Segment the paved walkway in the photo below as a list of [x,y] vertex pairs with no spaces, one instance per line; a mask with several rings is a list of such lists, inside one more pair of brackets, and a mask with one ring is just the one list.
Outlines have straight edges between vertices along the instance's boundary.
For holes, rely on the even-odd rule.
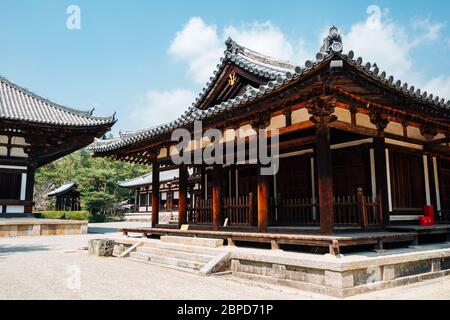
[[[258,286],[243,280],[234,281],[216,277],[207,277],[140,263],[124,259],[89,257],[85,248],[89,239],[115,236],[112,230],[124,226],[121,222],[118,226],[111,224],[97,225],[95,230],[99,232],[101,228],[107,234],[93,234],[77,236],[26,237],[18,238],[0,238],[0,299],[240,299],[331,299],[328,297],[281,287],[266,285]],[[448,277],[397,288],[373,292],[351,298],[353,299],[450,299],[450,277]]]

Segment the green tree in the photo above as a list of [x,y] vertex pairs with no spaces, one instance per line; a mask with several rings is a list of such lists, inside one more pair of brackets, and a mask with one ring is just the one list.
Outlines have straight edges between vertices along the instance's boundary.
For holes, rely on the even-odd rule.
[[[99,213],[103,214],[107,214],[114,211],[114,204],[127,199],[130,197],[130,190],[118,187],[117,182],[121,181],[148,173],[150,169],[149,167],[116,161],[106,158],[95,158],[86,150],[81,150],[56,161],[37,170],[36,177],[36,199],[47,198],[43,195],[38,193],[48,192],[49,185],[53,188],[57,187],[67,182],[72,181],[76,182],[82,197],[81,205],[85,209],[95,214]],[[37,202],[37,209],[42,210],[53,204],[51,203],[42,201],[40,209]]]

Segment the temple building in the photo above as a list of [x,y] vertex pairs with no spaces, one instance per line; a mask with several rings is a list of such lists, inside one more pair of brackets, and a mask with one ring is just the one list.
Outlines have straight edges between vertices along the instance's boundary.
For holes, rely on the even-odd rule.
[[36,169],[84,147],[92,143],[94,139],[104,135],[116,121],[113,117],[93,117],[92,111],[84,112],[60,105],[31,92],[0,76],[0,213],[0,217],[27,216],[31,215],[33,206],[34,177]]
[[[117,183],[120,187],[129,189],[134,191],[134,196],[130,203],[134,203],[134,211],[138,213],[151,213],[152,209],[152,174],[150,173],[145,175]],[[172,211],[178,209],[179,189],[179,174],[178,170],[162,171],[160,177],[160,187],[159,185],[160,200],[159,207],[161,211]],[[198,190],[199,177],[192,174],[194,173],[190,169],[188,181],[188,201],[195,202],[195,197],[199,194],[200,190]]]
[[[189,223],[190,230],[232,230],[265,233],[315,231],[323,235],[333,234],[338,230],[380,230],[399,225],[418,225],[425,208],[432,208],[437,223],[450,222],[450,102],[388,75],[375,63],[366,62],[352,51],[344,51],[344,44],[337,29],[333,27],[315,58],[300,66],[260,54],[238,44],[231,39],[227,40],[225,53],[209,81],[191,107],[176,120],[158,127],[127,134],[118,139],[94,146],[95,155],[136,163],[152,165],[152,202],[159,204],[152,207],[152,228],[159,228],[160,172],[178,169],[178,200],[179,226]],[[261,139],[251,134],[245,138],[234,135],[235,130],[266,129],[267,136],[276,135],[279,141],[276,146],[279,150],[279,171],[273,176],[261,174],[262,163],[212,164],[205,162],[182,165],[173,163],[173,155],[181,155],[177,141],[171,141],[172,131],[181,128],[188,130],[192,138],[186,152],[194,154],[199,149],[203,150],[215,142],[209,139],[196,140],[195,121],[202,121],[202,132],[212,128],[219,129],[223,135],[222,145],[231,140],[237,145],[243,139],[248,153],[251,139]],[[194,167],[201,173],[200,195],[194,202],[188,203],[188,169]]]
[[50,198],[55,198],[55,211],[79,211],[81,207],[80,204],[80,193],[77,189],[77,186],[75,182],[69,182],[53,190],[46,195]]

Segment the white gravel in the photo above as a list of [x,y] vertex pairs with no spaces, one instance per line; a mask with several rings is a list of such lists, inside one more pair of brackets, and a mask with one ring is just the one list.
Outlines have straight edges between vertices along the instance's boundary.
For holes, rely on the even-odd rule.
[[[0,299],[297,299],[310,297],[296,294],[254,287],[220,278],[202,276],[131,261],[124,259],[90,257],[81,247],[86,246],[88,239],[105,237],[100,235],[88,235],[86,236],[69,236],[6,238],[0,238]],[[80,274],[80,281],[78,286],[76,274]]]
[[[111,230],[122,225],[98,225],[96,231],[102,226],[107,234],[93,234],[77,236],[63,236],[0,238],[0,299],[187,299],[239,299],[323,299],[329,297],[270,285],[256,286],[247,281],[233,281],[225,278],[207,277],[118,258],[101,258],[88,256],[86,249],[88,239],[118,236]],[[450,276],[409,286],[374,292],[354,297],[351,299],[450,299]]]

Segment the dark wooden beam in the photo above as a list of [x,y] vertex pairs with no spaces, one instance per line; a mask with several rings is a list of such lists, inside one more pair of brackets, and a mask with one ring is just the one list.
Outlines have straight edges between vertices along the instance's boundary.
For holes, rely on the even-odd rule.
[[263,233],[267,231],[269,212],[269,180],[270,176],[265,175],[261,175],[260,168],[258,168],[257,196],[258,218],[258,231]]
[[215,165],[213,171],[213,193],[212,197],[213,201],[213,228],[217,230],[220,228],[223,222],[223,196],[222,187],[223,169],[221,165]]
[[188,190],[188,170],[186,165],[181,165],[179,168],[179,183],[178,216],[178,223],[179,229],[182,225],[187,223],[187,205],[188,199],[187,194]]
[[159,164],[155,161],[153,162],[152,173],[152,227],[155,228],[159,223],[159,215],[160,199],[159,188],[160,190],[159,168]]

